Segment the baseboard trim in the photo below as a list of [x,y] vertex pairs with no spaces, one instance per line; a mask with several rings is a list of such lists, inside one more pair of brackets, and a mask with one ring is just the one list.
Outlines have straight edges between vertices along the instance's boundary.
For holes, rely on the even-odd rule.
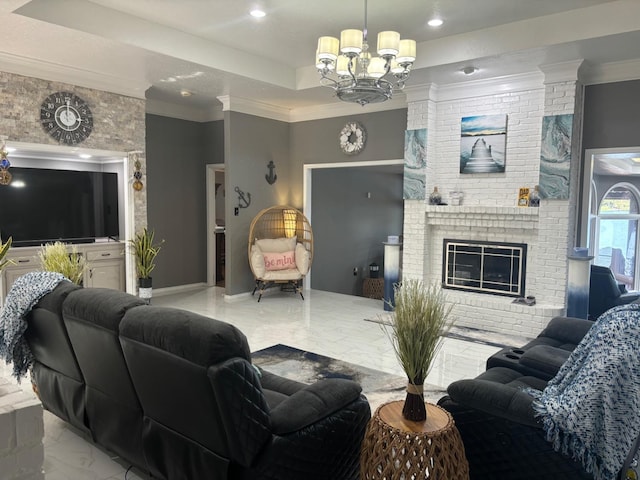
[[242,300],[249,297],[253,295],[251,292],[244,292],[239,294],[229,295],[225,294],[224,297],[225,301],[232,302]]
[[208,286],[205,282],[198,283],[190,284],[169,287],[157,288],[153,288],[153,296],[160,296],[173,294],[177,293],[181,293],[187,291],[200,289]]

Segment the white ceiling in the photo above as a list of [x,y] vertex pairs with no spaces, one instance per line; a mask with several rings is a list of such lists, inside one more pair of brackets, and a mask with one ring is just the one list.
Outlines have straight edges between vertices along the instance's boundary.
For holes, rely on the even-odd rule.
[[[364,0],[263,0],[268,15],[257,20],[247,14],[254,1],[232,0],[3,0],[0,4],[0,23],[3,33],[0,48],[0,69],[149,99],[148,103],[182,109],[185,116],[197,111],[205,117],[221,106],[216,97],[227,95],[260,103],[285,111],[308,110],[338,102],[329,89],[318,87],[318,76],[313,65],[317,38],[322,35],[338,36],[343,28],[362,28],[364,21]],[[414,38],[418,43],[418,56],[408,86],[434,83],[441,85],[539,71],[538,66],[583,59],[586,83],[640,78],[640,0],[370,0],[368,4],[368,29],[372,40],[380,30],[398,30],[403,38]],[[438,28],[427,27],[426,22],[436,14],[446,22]],[[480,69],[473,77],[465,77],[459,70],[470,64]],[[194,93],[189,99],[179,95],[182,88]]]

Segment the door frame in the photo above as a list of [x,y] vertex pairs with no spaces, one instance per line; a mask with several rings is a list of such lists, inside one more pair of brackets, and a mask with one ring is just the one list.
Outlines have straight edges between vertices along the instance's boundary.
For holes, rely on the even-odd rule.
[[[404,165],[404,159],[391,159],[387,160],[363,161],[306,164],[303,165],[303,212],[313,229],[312,212],[312,184],[313,172],[317,169],[340,168],[353,168],[377,166]],[[304,278],[303,285],[303,290],[309,290],[311,285],[311,278],[313,266]]]
[[215,190],[215,180],[216,172],[225,171],[225,164],[206,164],[206,219],[207,237],[206,241],[207,247],[207,286],[216,286],[216,260],[215,213],[216,209]]

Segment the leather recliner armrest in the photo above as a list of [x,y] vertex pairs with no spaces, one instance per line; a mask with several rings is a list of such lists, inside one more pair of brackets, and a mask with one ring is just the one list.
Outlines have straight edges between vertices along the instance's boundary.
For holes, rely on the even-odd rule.
[[459,380],[449,385],[447,391],[452,400],[459,404],[484,412],[491,415],[525,425],[541,428],[541,424],[536,419],[532,405],[534,398],[523,389],[529,386],[540,390],[546,382],[531,377],[527,377],[505,368],[495,367],[481,374],[480,378]]
[[579,318],[569,317],[553,317],[545,328],[537,337],[549,337],[560,341],[564,343],[568,343],[577,345],[582,339],[593,325],[594,321]]
[[570,351],[546,345],[536,345],[525,351],[519,361],[523,365],[533,369],[541,371],[554,376],[572,353]]
[[356,400],[360,397],[361,389],[360,385],[355,382],[344,379],[324,379],[298,391],[283,401],[271,411],[271,420],[272,430],[274,434],[282,435],[298,431],[322,419],[327,417]]

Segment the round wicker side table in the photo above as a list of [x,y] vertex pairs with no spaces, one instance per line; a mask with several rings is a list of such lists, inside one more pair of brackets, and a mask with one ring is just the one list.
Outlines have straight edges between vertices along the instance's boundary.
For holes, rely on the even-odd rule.
[[469,469],[462,440],[450,414],[438,406],[427,403],[427,420],[423,422],[413,422],[405,420],[402,415],[403,401],[397,401],[382,405],[376,411],[367,428],[362,445],[360,464],[360,480],[419,480],[423,479],[438,480],[469,480]]

